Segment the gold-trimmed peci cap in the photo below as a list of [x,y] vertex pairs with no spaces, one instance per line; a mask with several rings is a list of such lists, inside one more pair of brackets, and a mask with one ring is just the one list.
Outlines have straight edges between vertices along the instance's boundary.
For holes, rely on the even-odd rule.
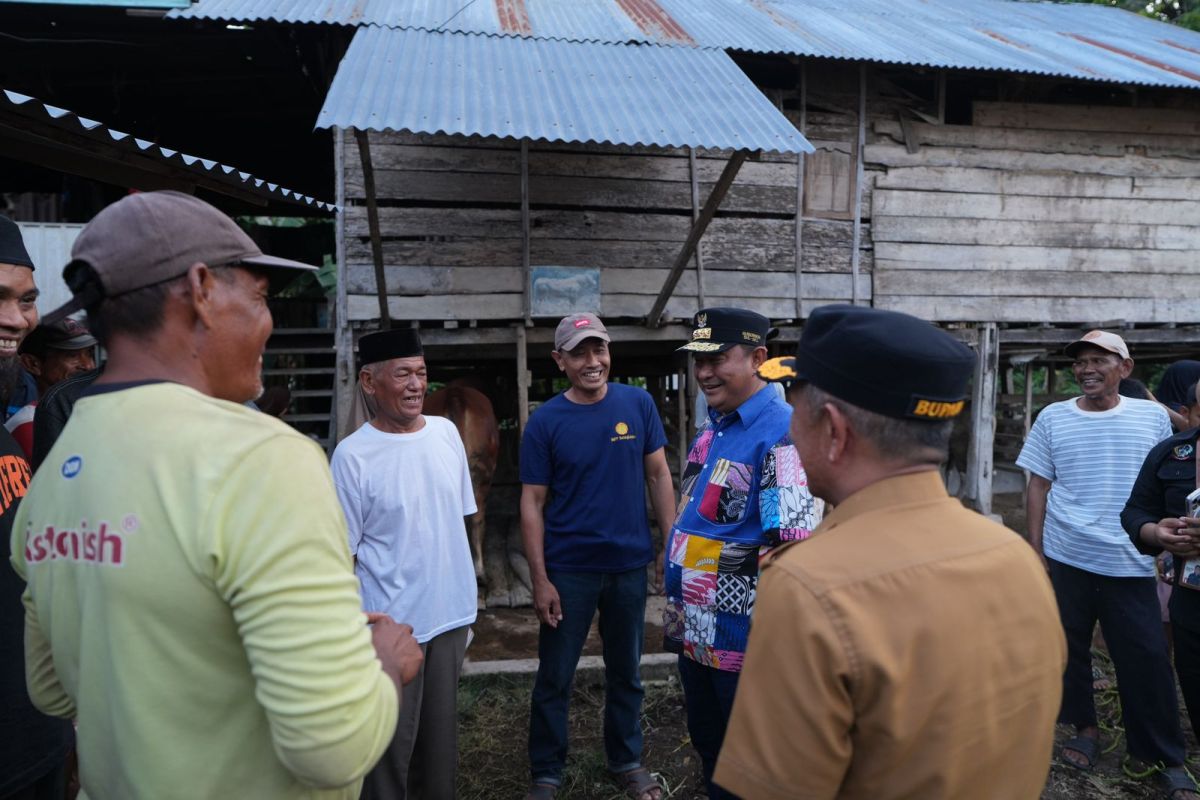
[[754,347],[765,346],[771,331],[770,323],[767,318],[755,312],[744,309],[725,307],[700,309],[693,319],[691,341],[677,349],[699,353],[711,353],[722,352],[738,344]]

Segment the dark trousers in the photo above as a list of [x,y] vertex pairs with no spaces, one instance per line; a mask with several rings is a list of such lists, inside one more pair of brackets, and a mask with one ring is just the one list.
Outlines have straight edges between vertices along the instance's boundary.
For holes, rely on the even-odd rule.
[[593,619],[598,609],[605,670],[604,742],[609,771],[624,772],[641,766],[642,740],[640,717],[644,692],[640,677],[647,585],[644,567],[621,573],[583,573],[548,570],[549,579],[559,593],[563,618],[555,629],[541,624],[539,636],[539,665],[531,702],[529,754],[533,782],[560,785],[568,748],[568,709],[574,674]]
[[[1200,632],[1189,626],[1194,625],[1195,621],[1187,621],[1188,624],[1183,624],[1172,617],[1172,626],[1174,641],[1174,659],[1175,667],[1193,731],[1196,735],[1200,737]],[[1192,591],[1187,589],[1177,589],[1177,591]]]
[[720,670],[700,664],[681,654],[679,658],[679,670],[685,697],[687,724],[692,744],[700,757],[709,800],[731,800],[736,797],[711,782],[713,774],[731,714],[740,673]]
[[431,800],[453,800],[456,795],[457,760],[457,689],[466,647],[469,627],[463,626],[437,635],[421,646],[424,660],[417,675],[402,691],[398,723],[391,743],[378,763],[365,777],[361,797],[365,800],[404,800],[409,797]]
[[54,768],[38,779],[23,787],[3,796],[3,800],[62,800],[66,795],[66,777],[65,764],[60,762]]
[[1129,754],[1146,762],[1177,766],[1183,764],[1186,753],[1180,724],[1174,682],[1156,593],[1155,578],[1107,577],[1048,559],[1051,578],[1068,647],[1068,660],[1063,682],[1063,698],[1058,722],[1083,727],[1097,725],[1092,685],[1091,641],[1097,620],[1114,663]]

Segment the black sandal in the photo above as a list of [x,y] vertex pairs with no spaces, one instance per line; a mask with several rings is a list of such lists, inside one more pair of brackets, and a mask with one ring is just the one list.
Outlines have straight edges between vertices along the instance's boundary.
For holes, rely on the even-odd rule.
[[1200,793],[1196,783],[1188,771],[1184,766],[1176,766],[1162,768],[1155,776],[1155,781],[1163,792],[1164,800],[1178,800],[1179,793],[1183,792]]
[[[1059,758],[1064,763],[1082,771],[1091,771],[1099,759],[1100,747],[1098,738],[1077,735],[1063,743],[1060,749]],[[1082,756],[1084,760],[1082,764],[1067,758],[1064,754],[1067,749]]]

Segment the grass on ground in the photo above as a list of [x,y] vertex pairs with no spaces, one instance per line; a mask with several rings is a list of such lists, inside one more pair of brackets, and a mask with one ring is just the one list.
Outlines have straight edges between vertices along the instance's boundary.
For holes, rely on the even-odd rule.
[[[523,798],[529,786],[527,747],[531,677],[491,676],[463,679],[459,691],[459,800],[509,800]],[[643,708],[644,762],[665,788],[664,798],[691,800],[699,794],[700,770],[685,727],[681,688],[676,678],[646,682]],[[604,687],[601,679],[578,675],[569,713],[570,752],[559,797],[568,800],[621,800],[624,796],[607,772],[603,743],[603,709]]]
[[[459,691],[459,797],[463,800],[520,800],[528,789],[527,738],[532,677],[489,676],[463,679]],[[1102,757],[1093,772],[1082,772],[1055,758],[1042,800],[1146,800],[1160,796],[1150,779],[1133,779],[1122,771],[1125,748],[1117,691],[1111,663],[1103,652],[1096,651],[1094,658],[1113,686],[1096,694],[1097,709],[1102,722]],[[647,682],[643,711],[644,761],[665,788],[664,797],[673,800],[691,800],[703,796],[699,765],[686,731],[682,693],[677,677]],[[578,676],[569,713],[570,753],[559,797],[568,800],[620,800],[624,796],[607,772],[603,744],[603,683],[598,677]],[[1074,733],[1068,726],[1058,726],[1056,748]],[[1196,740],[1188,735],[1189,751],[1196,753]],[[1188,720],[1181,706],[1180,713],[1186,730]],[[1188,767],[1200,775],[1195,759]]]

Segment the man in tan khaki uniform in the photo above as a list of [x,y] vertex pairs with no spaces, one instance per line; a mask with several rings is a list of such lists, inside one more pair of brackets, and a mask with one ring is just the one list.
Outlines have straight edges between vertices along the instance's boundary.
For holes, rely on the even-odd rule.
[[1048,773],[1066,649],[1051,586],[1037,558],[1018,535],[962,507],[947,494],[937,468],[946,457],[953,418],[961,412],[974,357],[970,349],[921,320],[898,313],[848,306],[825,306],[809,317],[796,358],[766,362],[760,376],[791,383],[792,437],[806,467],[812,492],[836,506],[809,540],[779,549],[763,572],[742,680],[714,781],[745,798],[1038,798]]

